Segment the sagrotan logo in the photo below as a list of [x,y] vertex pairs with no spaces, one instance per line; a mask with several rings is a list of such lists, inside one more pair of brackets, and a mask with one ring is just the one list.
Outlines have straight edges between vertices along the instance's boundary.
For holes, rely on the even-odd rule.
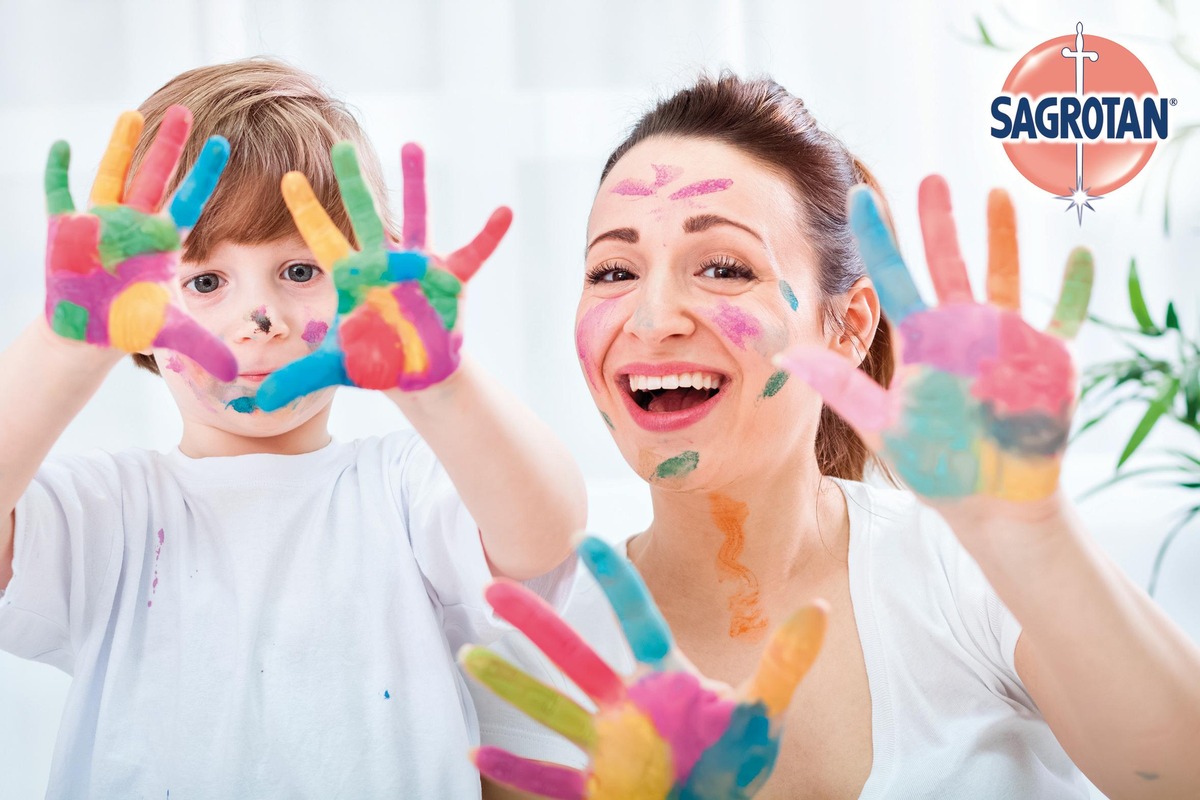
[[1090,34],[1084,41],[1083,24],[1079,22],[1074,36],[1055,37],[1034,47],[1013,68],[990,108],[996,126],[991,129],[992,138],[1002,139],[1010,161],[1027,180],[1075,209],[1081,226],[1084,208],[1095,211],[1093,204],[1133,179],[1150,159],[1158,142],[1168,136],[1168,112],[1177,100],[1160,97],[1154,81],[1140,60],[1124,47],[1108,39]]

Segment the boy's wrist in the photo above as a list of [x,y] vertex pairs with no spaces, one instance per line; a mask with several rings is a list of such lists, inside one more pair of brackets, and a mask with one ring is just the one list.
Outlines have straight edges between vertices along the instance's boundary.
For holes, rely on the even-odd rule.
[[44,316],[39,316],[34,325],[39,342],[46,348],[49,359],[61,369],[68,369],[77,374],[108,373],[126,354],[118,349],[94,345],[87,342],[68,339],[55,333]]

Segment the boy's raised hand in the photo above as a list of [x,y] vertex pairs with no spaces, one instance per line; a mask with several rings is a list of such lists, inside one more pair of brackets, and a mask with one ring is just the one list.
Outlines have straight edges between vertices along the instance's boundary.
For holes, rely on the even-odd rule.
[[596,537],[586,537],[578,547],[578,554],[598,581],[614,609],[636,660],[643,665],[633,676],[619,676],[540,598],[514,582],[499,580],[489,586],[485,596],[497,613],[524,633],[596,704],[593,713],[482,647],[469,646],[460,651],[459,660],[473,677],[530,717],[573,742],[590,756],[585,771],[524,759],[494,747],[482,747],[471,754],[479,772],[493,780],[539,797],[573,800],[608,798],[732,800],[754,796],[772,771],[779,748],[783,717],[796,687],[820,651],[829,610],[822,600],[802,608],[772,635],[754,676],[738,689],[704,679],[676,648],[668,627],[632,565]]
[[442,259],[426,250],[426,206],[423,150],[412,142],[403,147],[404,213],[402,241],[398,250],[390,246],[369,188],[362,177],[352,142],[335,143],[331,154],[338,185],[360,248],[354,249],[317,200],[305,176],[295,171],[284,176],[282,193],[298,229],[321,266],[332,273],[339,294],[338,323],[315,352],[271,374],[257,392],[258,406],[270,412],[305,394],[332,385],[348,385],[370,389],[420,390],[446,379],[457,369],[462,338],[456,326],[463,285],[492,253],[511,224],[511,210],[499,207],[471,243]]
[[177,165],[193,122],[189,110],[173,105],[166,113],[159,131],[127,192],[124,188],[133,153],[143,127],[143,116],[131,110],[119,118],[93,186],[88,212],[77,212],[68,187],[69,145],[63,140],[52,145],[46,168],[45,187],[49,220],[46,271],[47,296],[45,313],[52,331],[65,338],[136,353],[155,347],[172,349],[191,358],[219,379],[232,380],[237,375],[237,362],[230,350],[171,301],[182,238],[194,225],[216,185],[228,157],[229,145],[222,137],[211,137],[165,211],[160,209],[166,186]]
[[1007,193],[993,189],[988,202],[989,248],[987,302],[975,301],[959,249],[946,181],[937,175],[926,178],[920,186],[919,209],[928,265],[940,304],[929,308],[919,294],[870,189],[857,186],[850,196],[850,223],[898,344],[898,367],[890,389],[882,388],[848,361],[830,351],[812,347],[797,348],[778,359],[779,364],[809,384],[878,451],[916,493],[931,501],[979,500],[1036,501],[1055,492],[1075,404],[1075,370],[1066,346],[1086,317],[1093,279],[1093,259],[1087,249],[1077,248],[1068,255],[1060,298],[1047,331],[1036,330],[1021,318],[1015,214]]

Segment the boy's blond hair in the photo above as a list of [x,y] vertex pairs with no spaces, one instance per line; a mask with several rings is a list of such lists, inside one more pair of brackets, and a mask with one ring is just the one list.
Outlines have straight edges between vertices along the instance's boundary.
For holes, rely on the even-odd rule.
[[[180,74],[150,96],[139,108],[146,125],[133,155],[132,177],[154,138],[169,105],[184,105],[193,113],[193,127],[177,170],[168,186],[168,197],[187,173],[209,136],[222,135],[230,141],[230,158],[215,191],[185,244],[183,259],[201,262],[221,243],[252,244],[265,243],[298,233],[280,193],[282,175],[294,169],[306,175],[319,201],[335,223],[352,242],[353,233],[338,190],[330,159],[330,147],[339,140],[351,140],[357,148],[361,170],[389,232],[394,232],[387,209],[387,195],[379,160],[357,121],[342,102],[332,97],[316,78],[279,60],[254,58],[194,69]],[[160,374],[153,356],[134,354],[136,365]]]

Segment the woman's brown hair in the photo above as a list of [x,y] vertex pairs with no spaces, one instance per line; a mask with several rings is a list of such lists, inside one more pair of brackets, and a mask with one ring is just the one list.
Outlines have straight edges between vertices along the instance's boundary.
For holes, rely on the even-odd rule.
[[[361,171],[388,230],[393,231],[387,208],[387,194],[379,161],[364,132],[345,104],[331,96],[316,78],[279,60],[252,58],[194,69],[180,74],[151,95],[138,109],[146,123],[132,159],[131,177],[154,139],[168,107],[179,103],[192,112],[193,125],[179,164],[166,192],[172,193],[195,161],[207,138],[221,134],[230,142],[230,157],[218,185],[185,243],[183,259],[202,262],[219,243],[254,244],[269,242],[298,233],[279,190],[282,176],[293,169],[304,173],[329,217],[353,243],[353,233],[339,193],[330,158],[330,147],[339,140],[350,140],[356,145]],[[153,356],[134,354],[134,362],[158,375],[159,371]]]
[[[743,79],[726,72],[716,78],[703,77],[694,85],[663,100],[643,117],[609,158],[602,173],[601,183],[628,149],[651,137],[675,137],[711,140],[733,146],[791,182],[800,205],[805,235],[817,253],[819,269],[818,282],[823,297],[822,308],[827,326],[845,327],[834,311],[834,300],[867,273],[848,224],[847,195],[853,184],[867,183],[883,198],[876,179],[836,136],[820,128],[803,101],[770,79]],[[890,474],[848,424],[826,405],[822,409],[814,448],[822,474],[861,481],[867,462],[874,462],[886,476]],[[887,387],[894,371],[890,324],[883,317],[859,367],[878,383]]]

